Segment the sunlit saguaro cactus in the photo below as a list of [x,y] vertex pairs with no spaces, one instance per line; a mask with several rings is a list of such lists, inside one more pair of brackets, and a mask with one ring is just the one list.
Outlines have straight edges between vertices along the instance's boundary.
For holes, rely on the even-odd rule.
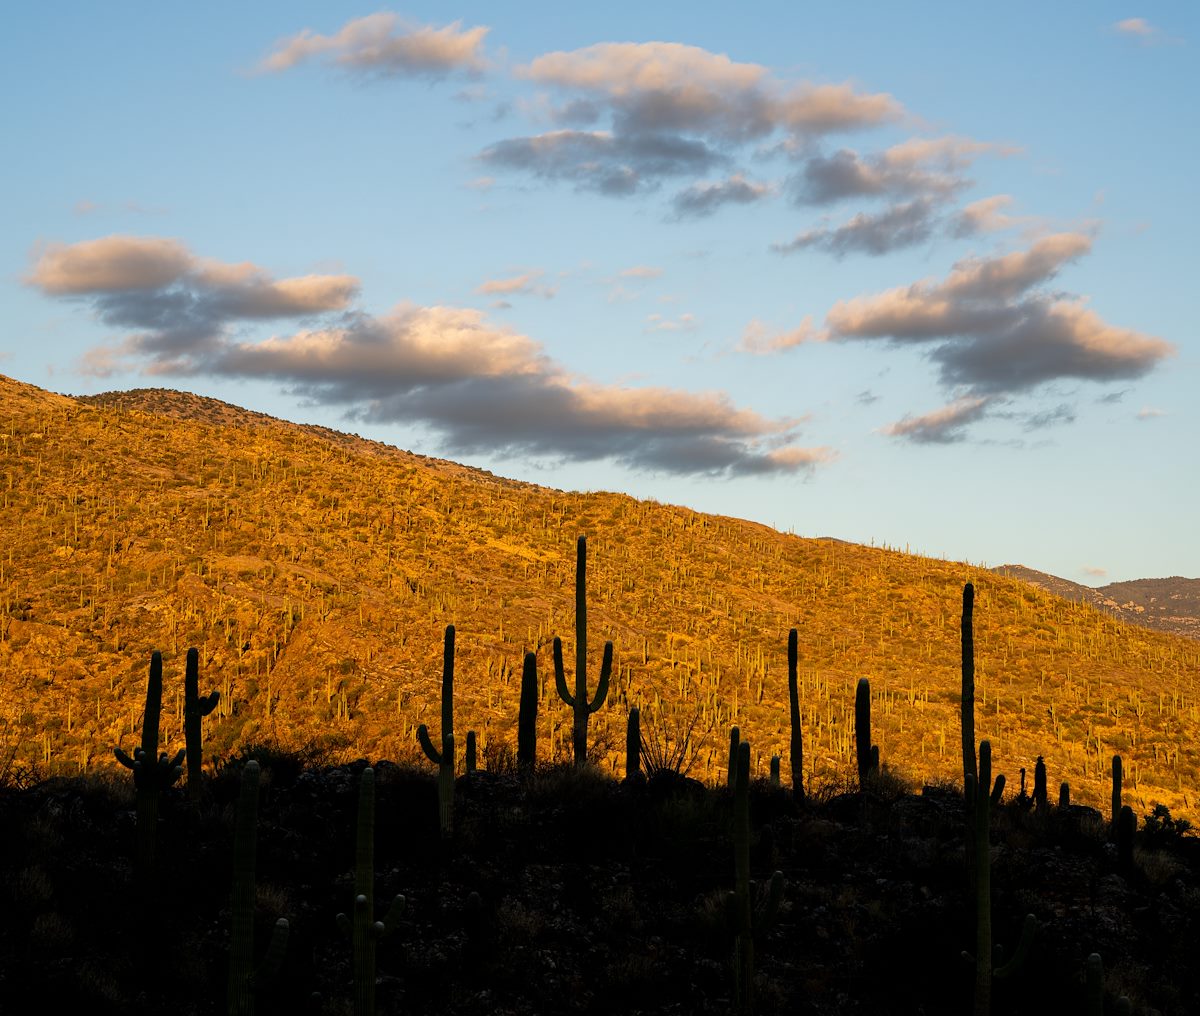
[[553,655],[557,691],[560,697],[573,711],[573,755],[575,766],[584,766],[587,760],[587,732],[589,716],[600,709],[606,698],[613,660],[613,643],[609,640],[605,644],[598,685],[594,696],[589,702],[586,675],[587,641],[586,566],[586,537],[580,536],[577,541],[577,556],[575,598],[575,636],[576,662],[574,695],[568,689],[564,670],[561,640],[556,637],[553,642]]

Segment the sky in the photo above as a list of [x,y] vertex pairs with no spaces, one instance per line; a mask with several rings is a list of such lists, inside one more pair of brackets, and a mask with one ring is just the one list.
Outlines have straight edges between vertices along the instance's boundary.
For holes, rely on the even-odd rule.
[[555,488],[615,491],[765,523],[804,536],[829,536],[991,566],[1016,562],[1089,584],[1166,575],[1200,576],[1196,276],[1200,8],[1191,3],[960,5],[410,3],[397,8],[294,2],[253,4],[68,3],[7,9],[0,45],[5,154],[0,166],[0,373],[73,395],[139,387],[184,389],[299,422],[322,424]]

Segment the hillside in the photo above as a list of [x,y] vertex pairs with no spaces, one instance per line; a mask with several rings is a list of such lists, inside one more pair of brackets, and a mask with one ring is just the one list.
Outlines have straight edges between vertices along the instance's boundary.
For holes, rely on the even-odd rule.
[[134,746],[150,652],[160,648],[166,660],[165,737],[181,746],[182,656],[191,644],[202,649],[201,691],[221,690],[221,705],[205,723],[206,751],[223,757],[245,742],[322,743],[353,757],[414,759],[416,724],[438,725],[443,628],[457,626],[456,727],[478,731],[486,761],[514,745],[521,655],[536,648],[542,687],[538,749],[546,758],[570,750],[570,713],[554,693],[549,644],[559,634],[573,658],[575,537],[589,536],[590,688],[605,638],[617,647],[608,703],[592,718],[591,739],[605,764],[615,765],[629,705],[641,705],[646,735],[668,736],[696,718],[712,734],[692,775],[723,780],[728,726],[736,722],[754,747],[757,773],[787,746],[786,637],[798,627],[808,777],[815,786],[844,780],[853,763],[853,691],[859,676],[871,678],[876,735],[885,765],[913,781],[953,778],[959,771],[959,609],[963,581],[976,583],[977,735],[992,739],[998,769],[1010,775],[1045,754],[1052,783],[1070,780],[1073,800],[1098,806],[1107,799],[1106,778],[1114,751],[1126,757],[1127,792],[1142,813],[1156,800],[1195,819],[1196,761],[1186,747],[1200,734],[1200,645],[1119,622],[1098,611],[972,566],[832,541],[792,537],[756,524],[607,493],[567,493],[519,483],[320,428],[297,426],[197,396],[155,390],[73,400],[0,378],[0,540],[0,730],[11,765],[67,774],[112,763],[112,745]]
[[1077,602],[1088,603],[1125,622],[1200,640],[1200,579],[1191,579],[1178,576],[1117,582],[1093,588],[1020,565],[1003,565],[992,570],[998,573],[1021,579],[1054,594]]

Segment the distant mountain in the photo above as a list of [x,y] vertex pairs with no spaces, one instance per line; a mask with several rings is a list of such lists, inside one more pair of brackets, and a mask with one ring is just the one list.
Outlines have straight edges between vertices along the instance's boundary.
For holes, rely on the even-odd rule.
[[1177,576],[1117,582],[1093,588],[1020,565],[1004,565],[993,569],[996,573],[1020,579],[1055,595],[1077,602],[1088,603],[1128,623],[1200,640],[1200,579]]

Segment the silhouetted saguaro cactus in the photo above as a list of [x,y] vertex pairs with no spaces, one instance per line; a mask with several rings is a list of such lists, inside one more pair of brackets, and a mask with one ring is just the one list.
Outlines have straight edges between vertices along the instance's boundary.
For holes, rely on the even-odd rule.
[[730,732],[729,755],[727,778],[727,785],[732,790],[735,784],[736,778],[740,740],[740,728],[736,725],[731,727]]
[[641,753],[642,745],[640,729],[640,710],[636,707],[632,707],[629,712],[627,720],[625,773],[626,781],[639,781],[645,778],[641,768]]
[[201,795],[202,757],[202,717],[209,715],[218,704],[220,693],[215,690],[204,696],[199,696],[198,683],[199,654],[197,648],[189,648],[186,655],[185,680],[185,744],[188,792],[191,800],[197,801]]
[[477,741],[475,731],[471,730],[467,733],[464,765],[466,774],[469,775],[476,773],[477,763]]
[[990,849],[990,811],[992,799],[998,797],[1003,788],[1002,777],[997,777],[997,788],[989,789],[991,781],[991,749],[988,740],[980,742],[976,775],[967,774],[966,782],[969,824],[968,832],[969,854],[972,864],[971,881],[974,891],[976,907],[976,949],[974,954],[964,951],[963,958],[975,967],[974,1016],[989,1016],[993,982],[1003,979],[1020,970],[1030,949],[1036,929],[1036,918],[1031,914],[1026,917],[1016,953],[1011,961],[1004,963],[1002,950],[992,943]]
[[788,682],[789,696],[791,777],[793,800],[800,804],[804,801],[803,762],[803,745],[802,726],[798,687],[798,631],[794,628],[789,631],[788,644]]
[[755,938],[761,939],[773,921],[782,898],[784,879],[782,872],[776,871],[771,878],[766,898],[761,901],[755,900],[755,884],[749,879],[750,859],[750,815],[749,811],[750,745],[747,740],[738,744],[733,789],[733,816],[735,888],[727,897],[728,914],[734,937],[734,954],[733,958],[736,1008],[740,1014],[750,1014],[753,1009],[753,986]]
[[438,786],[440,827],[443,835],[450,835],[452,830],[453,814],[455,758],[453,724],[453,693],[455,638],[455,627],[449,624],[445,630],[441,703],[441,737],[442,749],[440,753],[433,745],[426,724],[418,726],[417,737],[427,757],[439,767]]
[[1118,818],[1117,827],[1118,866],[1121,873],[1127,878],[1132,877],[1134,869],[1133,858],[1134,836],[1136,829],[1136,818],[1130,806],[1126,805],[1121,807]]
[[538,705],[538,686],[536,653],[527,651],[524,659],[520,699],[518,726],[518,743],[517,754],[519,770],[524,773],[531,773],[536,763],[536,728]]
[[1116,838],[1118,830],[1118,824],[1122,809],[1123,763],[1120,755],[1113,755],[1112,760],[1111,820],[1111,835]]
[[138,864],[144,875],[153,867],[159,796],[161,792],[175,783],[181,775],[185,751],[181,749],[173,758],[158,751],[162,687],[162,658],[160,652],[154,651],[151,659],[144,710],[140,747],[135,750],[132,760],[120,747],[114,748],[114,755],[121,764],[132,770],[137,796]]
[[1070,805],[1070,789],[1069,782],[1065,781],[1060,783],[1059,800],[1058,804],[1060,809],[1066,810]]
[[781,787],[781,757],[777,754],[771,756],[769,774],[770,772],[769,781],[771,787],[777,789]]
[[611,640],[605,643],[600,675],[595,695],[589,703],[586,676],[587,639],[586,626],[587,615],[586,598],[586,537],[580,536],[577,542],[577,558],[575,595],[576,629],[575,695],[568,690],[563,664],[561,640],[556,637],[553,642],[553,656],[557,690],[560,697],[573,711],[573,753],[575,766],[584,766],[587,760],[587,729],[589,716],[600,709],[605,700],[612,666],[613,646]]
[[878,747],[871,743],[871,705],[869,679],[860,677],[856,688],[855,717],[856,756],[860,789],[864,788],[872,772],[877,771],[879,763]]
[[1044,813],[1048,806],[1047,772],[1043,756],[1038,756],[1035,767],[1034,792],[1034,799],[1036,810],[1040,813]]
[[[1103,963],[1099,953],[1093,953],[1088,956],[1086,967],[1086,990],[1087,1016],[1104,1016],[1104,984]],[[1125,996],[1120,996],[1116,1001],[1113,1011],[1116,1016],[1131,1016],[1132,1008],[1130,1000]]]
[[248,760],[243,768],[235,824],[232,914],[228,985],[228,1007],[230,1016],[254,1016],[257,991],[276,975],[284,957],[289,935],[289,922],[281,917],[276,923],[263,963],[255,971],[253,962],[254,950],[254,913],[256,898],[255,881],[258,801],[260,780],[260,767],[256,760]]
[[967,777],[977,775],[974,721],[974,678],[975,674],[973,632],[974,586],[969,581],[963,588],[960,632],[961,636],[961,731],[964,783]]
[[403,911],[406,899],[400,894],[393,898],[386,916],[382,921],[373,920],[374,908],[374,833],[375,789],[373,768],[363,768],[360,778],[356,833],[355,897],[352,918],[341,912],[336,917],[339,928],[351,937],[353,950],[354,1008],[355,1016],[375,1016],[376,946],[378,940],[395,929]]

